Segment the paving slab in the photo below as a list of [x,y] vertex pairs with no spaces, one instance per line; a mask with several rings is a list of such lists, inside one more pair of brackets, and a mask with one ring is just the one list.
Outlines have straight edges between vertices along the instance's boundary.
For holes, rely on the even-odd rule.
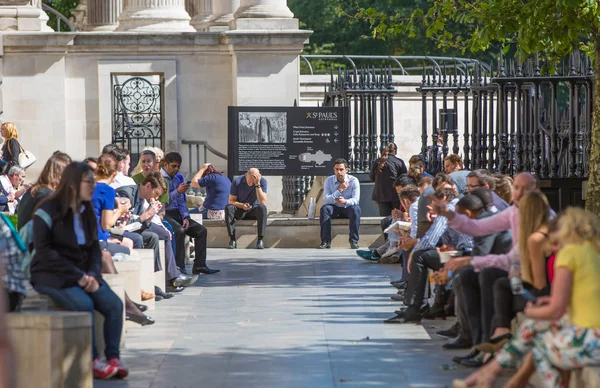
[[121,357],[132,373],[126,380],[96,381],[95,387],[168,388],[204,387],[208,388],[323,387],[449,387],[454,378],[464,378],[471,371],[452,364],[451,358],[467,351],[446,351],[441,348],[444,340],[435,336],[435,331],[450,327],[455,321],[424,321],[423,325],[384,325],[383,321],[402,305],[389,299],[396,290],[388,284],[390,279],[400,277],[400,265],[379,265],[362,261],[350,250],[283,249],[245,250],[209,249],[209,265],[222,270],[218,275],[201,275],[197,283],[172,299],[159,302],[151,315],[157,322],[154,326],[128,328],[126,346]]

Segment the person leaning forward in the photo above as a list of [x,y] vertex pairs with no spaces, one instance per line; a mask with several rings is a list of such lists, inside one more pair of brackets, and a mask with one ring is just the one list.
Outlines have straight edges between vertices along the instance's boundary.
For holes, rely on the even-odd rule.
[[263,237],[265,235],[268,211],[266,207],[267,195],[267,181],[261,176],[260,171],[256,168],[250,168],[246,174],[234,179],[231,185],[231,189],[229,197],[229,204],[225,209],[226,225],[230,240],[228,248],[233,249],[237,248],[235,229],[235,220],[250,219],[257,220],[257,249],[264,249]]
[[352,249],[358,249],[359,232],[361,211],[359,204],[360,198],[360,184],[357,178],[348,174],[348,164],[346,160],[341,158],[334,161],[334,174],[326,179],[324,185],[324,200],[325,204],[321,207],[320,212],[321,244],[318,249],[331,248],[331,219],[340,218],[346,218],[350,220],[349,225],[349,241]]

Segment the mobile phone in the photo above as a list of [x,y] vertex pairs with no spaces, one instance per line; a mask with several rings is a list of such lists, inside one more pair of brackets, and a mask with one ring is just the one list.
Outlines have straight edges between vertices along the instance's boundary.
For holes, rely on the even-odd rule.
[[192,182],[193,181],[188,181],[187,180],[186,185],[190,185]]
[[526,289],[523,289],[521,293],[520,294],[525,300],[531,302],[535,304],[536,303],[538,298]]

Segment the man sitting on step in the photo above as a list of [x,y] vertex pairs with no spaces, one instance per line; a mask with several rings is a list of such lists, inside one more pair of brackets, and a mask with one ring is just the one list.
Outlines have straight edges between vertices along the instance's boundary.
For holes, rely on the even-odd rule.
[[360,185],[357,178],[348,174],[348,163],[344,158],[335,159],[334,166],[334,174],[326,179],[324,183],[324,200],[325,204],[321,207],[320,214],[321,242],[319,249],[331,248],[331,219],[342,218],[349,219],[349,240],[351,249],[358,249],[359,233],[361,211],[359,203],[360,199]]
[[237,248],[235,229],[235,220],[248,219],[257,220],[257,232],[258,232],[256,248],[260,250],[264,248],[263,238],[265,234],[268,212],[265,205],[267,200],[267,181],[261,176],[260,171],[256,168],[250,168],[246,174],[234,179],[231,185],[231,189],[229,197],[229,205],[226,206],[225,213],[227,230],[230,237],[229,249],[233,249]]

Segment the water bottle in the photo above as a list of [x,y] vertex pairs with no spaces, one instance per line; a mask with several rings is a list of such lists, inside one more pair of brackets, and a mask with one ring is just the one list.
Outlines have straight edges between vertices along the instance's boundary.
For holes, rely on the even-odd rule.
[[521,270],[519,262],[512,262],[509,273],[510,284],[513,295],[520,295],[523,291],[523,284],[521,276]]
[[315,203],[314,198],[310,197],[310,202],[308,210],[308,219],[315,219]]

